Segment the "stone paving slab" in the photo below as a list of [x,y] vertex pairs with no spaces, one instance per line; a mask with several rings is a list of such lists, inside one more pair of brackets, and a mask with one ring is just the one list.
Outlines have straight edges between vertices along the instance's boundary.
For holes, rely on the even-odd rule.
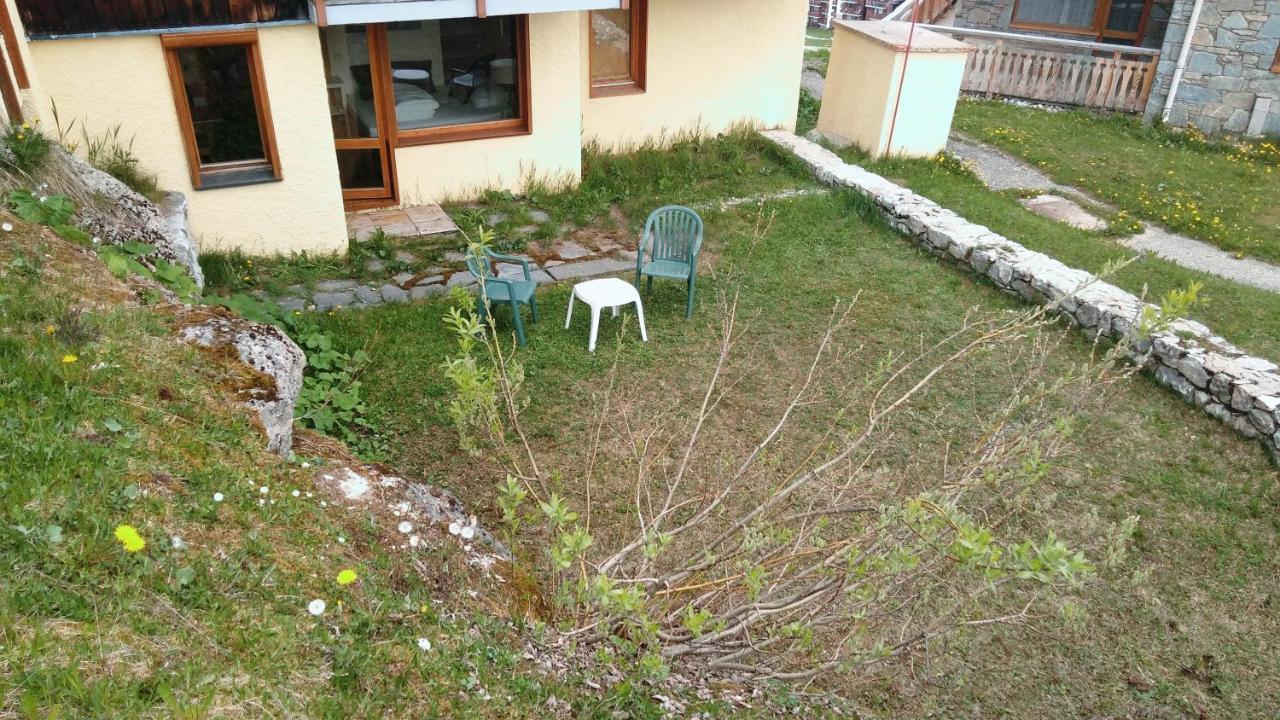
[[1091,231],[1098,231],[1105,230],[1108,226],[1107,222],[1095,216],[1074,201],[1052,194],[1043,194],[1030,198],[1019,199],[1020,204],[1032,212],[1048,219],[1063,223],[1076,228]]
[[460,229],[437,203],[401,208],[349,214],[347,219],[348,237],[353,237],[359,242],[364,242],[379,229],[388,235],[399,237],[413,237],[456,232]]
[[1280,267],[1252,258],[1238,258],[1227,252],[1206,243],[1173,233],[1154,225],[1144,224],[1143,232],[1120,241],[1134,250],[1151,252],[1165,259],[1185,267],[1194,268],[1213,275],[1272,292],[1280,293]]
[[601,258],[577,263],[570,263],[549,268],[547,272],[557,281],[598,276],[634,269],[632,261],[610,258]]

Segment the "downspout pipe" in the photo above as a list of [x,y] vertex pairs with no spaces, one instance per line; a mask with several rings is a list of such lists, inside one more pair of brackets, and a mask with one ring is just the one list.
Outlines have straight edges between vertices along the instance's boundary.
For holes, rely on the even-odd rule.
[[1203,5],[1203,0],[1194,0],[1193,6],[1174,72],[1161,115],[1162,122],[1167,122],[1172,110],[1188,60],[1192,45],[1193,37],[1196,30]]

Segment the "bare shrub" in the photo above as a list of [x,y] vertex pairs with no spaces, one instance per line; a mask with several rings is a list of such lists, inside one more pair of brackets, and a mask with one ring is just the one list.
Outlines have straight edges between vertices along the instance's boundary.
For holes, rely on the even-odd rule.
[[[826,326],[791,387],[778,391],[772,419],[759,435],[714,443],[707,436],[735,425],[717,416],[736,399],[754,394],[752,327],[737,285],[732,283],[720,300],[717,353],[696,408],[666,407],[616,416],[609,404],[622,404],[615,365],[593,421],[585,471],[574,482],[586,485],[582,513],[549,489],[556,458],[539,458],[521,425],[523,370],[512,348],[462,306],[450,315],[461,349],[445,366],[458,391],[450,409],[466,450],[496,454],[509,475],[498,489],[505,520],[544,525],[546,576],[557,588],[564,636],[632,659],[640,675],[662,677],[674,661],[691,660],[697,668],[764,678],[807,681],[834,672],[859,672],[917,651],[950,630],[1025,619],[1039,601],[1087,582],[1096,572],[1084,549],[1114,563],[1134,526],[1131,518],[1090,548],[1071,547],[1052,532],[1030,533],[1023,517],[1045,496],[1039,484],[1071,445],[1074,417],[1136,371],[1116,350],[1096,349],[1088,360],[1064,372],[1049,362],[1068,334],[1048,307],[1001,313],[971,311],[946,336],[887,357],[871,357],[857,345],[853,316],[858,297],[834,303]],[[1002,401],[971,434],[937,457],[882,461],[880,455],[904,453],[894,445],[895,433],[948,406],[931,395],[940,381],[982,367],[1006,377]],[[592,474],[604,462],[631,470],[631,528],[592,533]],[[756,241],[769,230],[763,215],[755,228]],[[526,512],[530,499],[541,512]]]

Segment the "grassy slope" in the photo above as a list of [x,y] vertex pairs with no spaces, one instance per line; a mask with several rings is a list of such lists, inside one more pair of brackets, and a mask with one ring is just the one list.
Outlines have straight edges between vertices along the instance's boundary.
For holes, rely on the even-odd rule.
[[[511,625],[487,613],[502,601],[471,575],[451,540],[434,541],[415,554],[416,567],[401,553],[386,551],[361,512],[321,506],[322,491],[292,497],[291,489],[312,492],[311,471],[264,453],[261,436],[225,390],[245,381],[233,367],[175,340],[163,315],[117,302],[126,292],[92,259],[58,239],[21,226],[0,243],[0,463],[0,563],[5,569],[0,598],[0,717],[530,717],[554,694],[584,716],[598,716],[618,706],[641,716],[654,712],[648,695],[623,686],[598,694],[543,674],[522,659],[524,639]],[[126,554],[112,534],[119,524],[134,524],[148,543],[142,553]],[[311,598],[327,598],[329,610],[317,621],[304,609]],[[354,568],[361,579],[345,589],[334,584],[339,569]],[[80,311],[84,293],[103,298],[103,304]],[[434,643],[430,653],[416,647],[419,636]]]
[[[1134,512],[1144,517],[1137,556],[1116,575],[1086,590],[1077,601],[1089,616],[1084,626],[1066,628],[1052,621],[974,634],[956,641],[959,657],[918,666],[914,680],[905,674],[858,690],[867,706],[885,715],[971,717],[1077,717],[1084,715],[1178,717],[1205,706],[1212,717],[1254,717],[1258,708],[1280,703],[1280,674],[1255,654],[1259,643],[1280,630],[1264,601],[1279,591],[1272,558],[1279,549],[1276,476],[1259,450],[1141,377],[1103,409],[1085,417],[1078,451],[1057,471],[1043,522],[1077,538],[1099,532],[1093,514],[1112,521]],[[958,270],[924,255],[890,232],[858,217],[858,205],[841,196],[776,202],[778,217],[766,243],[752,251],[747,240],[754,217],[750,209],[708,214],[708,248],[717,263],[714,275],[704,271],[695,320],[683,321],[678,287],[663,284],[647,303],[650,343],[628,338],[621,349],[618,383],[635,418],[648,418],[671,402],[696,403],[712,358],[714,299],[736,272],[743,278],[745,308],[756,317],[751,337],[758,345],[748,397],[735,399],[709,436],[720,446],[738,445],[762,427],[783,388],[793,382],[834,297],[861,292],[855,337],[867,359],[848,359],[852,370],[909,340],[936,338],[974,304],[990,309],[1014,307],[1014,302]],[[439,406],[447,395],[436,368],[450,350],[441,323],[444,305],[428,304],[335,314],[324,319],[351,347],[366,347],[374,358],[368,377],[371,403],[386,426],[395,429],[397,458],[484,507],[496,474],[481,462],[457,458]],[[556,285],[539,295],[544,315],[522,353],[531,401],[529,420],[536,448],[564,477],[561,489],[579,507],[585,501],[582,480],[592,427],[588,412],[608,384],[609,352],[587,355],[581,317],[567,333],[560,324],[569,288]],[[996,366],[968,368],[934,391],[929,409],[913,414],[884,460],[887,477],[926,477],[950,440],[963,445],[1008,381]],[[610,526],[628,523],[629,474],[622,465],[597,467],[594,511],[606,545]],[[1082,359],[1088,348],[1074,335],[1061,352],[1060,369]],[[826,429],[821,413],[807,418],[797,432],[800,440]],[[1208,654],[1214,661],[1204,676],[1182,671]],[[635,198],[655,190],[633,175]],[[619,325],[606,319],[602,336],[611,338]],[[609,173],[631,175],[627,159]]]
[[1143,127],[1136,118],[1122,116],[1100,117],[1083,111],[1054,113],[997,102],[963,101],[957,109],[955,128],[1030,161],[1059,183],[1079,187],[1139,218],[1148,219],[1236,253],[1249,254],[1274,263],[1280,262],[1280,150],[1275,141],[1253,141],[1236,145],[1210,143],[1193,134],[1177,135],[1158,128]]

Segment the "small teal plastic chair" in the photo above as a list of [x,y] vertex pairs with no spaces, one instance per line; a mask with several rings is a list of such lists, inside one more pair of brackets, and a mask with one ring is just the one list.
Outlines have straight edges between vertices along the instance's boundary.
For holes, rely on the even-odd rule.
[[[538,322],[538,311],[535,294],[537,283],[532,279],[529,261],[523,258],[498,254],[486,248],[483,255],[468,251],[466,262],[469,272],[479,281],[483,282],[483,291],[477,294],[477,313],[480,320],[484,322],[494,303],[505,303],[510,306],[519,345],[525,346],[526,340],[519,304],[529,304],[532,322]],[[524,280],[516,280],[500,277],[493,271],[492,260],[516,263],[522,266]]]
[[647,278],[647,291],[651,292],[654,277],[686,281],[687,286],[687,298],[686,319],[691,318],[695,291],[697,258],[703,239],[703,221],[697,213],[687,207],[673,205],[662,207],[652,212],[646,222],[637,252],[636,283],[638,288],[642,278]]

